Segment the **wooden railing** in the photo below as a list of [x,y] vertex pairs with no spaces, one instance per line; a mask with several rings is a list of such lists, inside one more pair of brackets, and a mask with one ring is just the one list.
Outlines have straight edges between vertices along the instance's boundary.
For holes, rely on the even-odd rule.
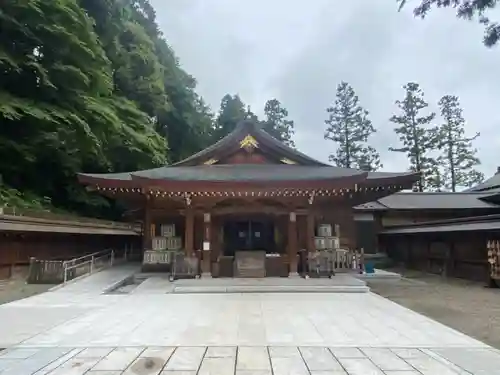
[[92,273],[103,268],[112,267],[117,261],[126,260],[127,255],[127,251],[123,252],[123,257],[117,258],[114,250],[110,249],[67,260],[46,260],[31,258],[27,280],[31,284],[56,284],[65,283],[77,277]]

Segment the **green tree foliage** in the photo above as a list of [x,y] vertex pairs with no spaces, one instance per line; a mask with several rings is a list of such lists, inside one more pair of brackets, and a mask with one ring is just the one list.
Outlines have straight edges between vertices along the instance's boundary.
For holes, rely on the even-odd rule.
[[367,144],[369,137],[376,131],[368,117],[368,112],[359,103],[359,99],[354,90],[347,82],[341,82],[337,88],[336,99],[334,105],[328,108],[329,118],[325,121],[327,127],[324,138],[331,140],[336,143],[337,149],[335,154],[330,155],[330,161],[334,162],[337,166],[345,168],[357,168],[369,171],[374,171],[381,167],[379,155],[373,147]]
[[222,98],[219,111],[214,125],[213,140],[216,141],[222,138],[233,131],[238,123],[242,120],[247,119],[256,119],[256,117],[250,110],[250,108],[246,108],[239,95],[233,95],[227,94]]
[[294,134],[294,121],[287,119],[288,115],[288,111],[283,107],[279,100],[275,99],[271,99],[266,102],[264,109],[265,120],[262,123],[263,129],[275,138],[285,144],[291,147],[296,147],[292,138]]
[[[485,33],[483,41],[486,46],[490,47],[496,44],[500,38],[500,23],[493,21],[485,14],[489,11],[493,10],[498,3],[498,0],[420,0],[420,5],[413,9],[415,16],[424,18],[433,7],[443,8],[444,7],[454,7],[457,11],[457,17],[468,20],[476,19],[481,23],[485,25]],[[397,0],[400,10],[409,2],[406,0]]]
[[442,153],[438,158],[440,169],[439,174],[442,185],[446,189],[455,192],[458,187],[470,187],[479,183],[484,179],[484,175],[474,168],[480,164],[479,159],[475,156],[477,151],[472,146],[472,141],[479,137],[479,132],[469,139],[465,135],[465,121],[463,117],[458,96],[444,95],[439,102],[442,117],[444,121],[440,126],[438,130],[438,148]]
[[[4,185],[27,194],[50,198],[53,205],[87,214],[110,214],[108,200],[87,193],[76,181],[77,172],[98,172],[129,171],[163,165],[168,159],[175,160],[205,146],[209,140],[212,123],[212,117],[207,107],[195,92],[195,80],[181,69],[175,55],[158,30],[153,10],[147,0],[4,0],[0,9],[0,166]],[[167,146],[172,139],[175,145],[169,153]],[[175,143],[179,138],[187,141]]]
[[405,153],[410,161],[410,170],[422,173],[421,177],[416,186],[417,190],[421,192],[428,188],[432,188],[434,183],[433,178],[436,165],[436,160],[431,155],[436,148],[436,129],[430,126],[435,117],[435,113],[431,113],[422,115],[421,112],[427,109],[428,104],[424,99],[424,94],[420,87],[417,83],[411,82],[402,87],[405,89],[405,96],[403,100],[395,101],[401,113],[391,117],[389,120],[397,125],[395,131],[403,145],[399,148],[389,147],[390,151]]

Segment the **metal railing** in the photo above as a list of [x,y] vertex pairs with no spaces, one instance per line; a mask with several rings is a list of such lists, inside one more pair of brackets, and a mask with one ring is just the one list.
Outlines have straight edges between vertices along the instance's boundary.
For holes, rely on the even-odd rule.
[[100,269],[113,266],[115,262],[115,251],[111,249],[112,250],[106,250],[90,254],[80,257],[65,261],[62,263],[63,271],[63,284],[74,278],[87,274],[91,274],[98,269]]

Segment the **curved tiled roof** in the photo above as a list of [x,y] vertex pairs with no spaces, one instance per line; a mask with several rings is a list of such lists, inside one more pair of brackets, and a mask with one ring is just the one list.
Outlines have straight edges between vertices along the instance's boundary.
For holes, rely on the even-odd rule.
[[[264,182],[311,181],[331,181],[337,179],[347,178],[352,182],[374,184],[410,185],[418,178],[418,174],[411,172],[399,173],[377,172],[366,172],[361,170],[335,167],[318,161],[287,146],[274,138],[252,121],[242,121],[236,129],[217,143],[186,159],[170,166],[126,173],[96,174],[79,174],[79,181],[86,184],[98,184],[104,181],[108,183],[138,179],[150,179],[167,181],[198,182],[253,182],[260,183]],[[248,135],[254,137],[259,147],[273,153],[275,157],[286,158],[297,164],[215,164],[209,165],[203,164],[212,158],[218,158],[221,154],[233,152],[241,148],[240,142]]]
[[384,179],[388,179],[396,177],[410,177],[415,174],[409,173],[382,173],[372,172],[368,173],[360,170],[335,167],[331,166],[311,166],[289,165],[254,164],[228,164],[226,165],[206,165],[188,166],[184,167],[180,166],[170,166],[128,173],[106,174],[80,174],[80,176],[97,179],[101,179],[130,181],[135,177],[175,181],[253,181],[257,182],[274,181],[328,180],[341,178],[358,176],[362,178],[366,177],[368,181],[372,181],[383,182]]
[[361,176],[367,173],[357,170],[332,167],[321,167],[289,165],[273,165],[251,164],[240,165],[236,164],[231,165],[191,166],[183,167],[179,166],[163,167],[147,170],[128,173],[112,174],[81,174],[88,177],[121,180],[132,180],[134,176],[153,179],[179,181],[283,181],[306,180],[326,180],[345,177]]

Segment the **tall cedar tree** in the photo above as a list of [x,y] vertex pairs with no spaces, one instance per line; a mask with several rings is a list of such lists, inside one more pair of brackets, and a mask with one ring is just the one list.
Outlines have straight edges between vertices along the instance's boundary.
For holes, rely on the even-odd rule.
[[[424,18],[433,7],[452,7],[457,9],[457,17],[463,19],[469,20],[476,19],[481,23],[485,25],[485,32],[483,42],[488,47],[494,46],[500,38],[500,24],[486,16],[486,12],[495,8],[499,0],[421,0],[421,4],[414,8],[414,13],[416,17]],[[400,10],[405,6],[408,1],[406,0],[397,0]]]
[[416,187],[420,193],[426,189],[434,187],[435,181],[433,178],[436,166],[436,160],[429,155],[436,149],[436,128],[428,128],[436,116],[434,112],[426,115],[420,115],[420,112],[428,107],[428,103],[424,100],[424,96],[422,91],[417,83],[411,82],[402,87],[406,90],[405,97],[402,101],[395,101],[402,114],[391,116],[390,121],[398,125],[395,129],[403,146],[399,148],[389,148],[390,151],[406,153],[410,162],[410,170],[422,173]]
[[296,147],[292,138],[294,134],[294,121],[287,119],[288,115],[288,111],[282,106],[279,100],[275,99],[271,99],[266,102],[264,110],[265,119],[262,124],[265,131],[272,136],[283,143],[291,147]]
[[219,112],[215,122],[213,134],[214,142],[221,139],[233,131],[238,123],[240,121],[254,116],[250,109],[246,107],[238,95],[233,95],[227,94],[222,98]]
[[440,125],[438,135],[438,148],[443,152],[438,158],[439,165],[442,167],[442,183],[445,189],[455,192],[458,187],[470,187],[480,182],[484,179],[484,175],[473,167],[480,165],[479,159],[475,156],[477,151],[472,146],[472,141],[479,137],[479,132],[469,139],[465,135],[465,122],[460,105],[458,96],[447,95],[442,97],[439,103],[442,117],[444,121],[442,125]]
[[329,160],[335,163],[337,166],[345,168],[356,168],[368,171],[373,171],[382,167],[378,152],[372,147],[367,144],[369,136],[376,132],[371,122],[368,117],[368,112],[359,105],[359,99],[354,90],[347,82],[342,82],[337,86],[336,100],[334,105],[326,109],[330,117],[325,121],[327,127],[324,138],[334,141],[338,145],[335,155],[330,155]]

